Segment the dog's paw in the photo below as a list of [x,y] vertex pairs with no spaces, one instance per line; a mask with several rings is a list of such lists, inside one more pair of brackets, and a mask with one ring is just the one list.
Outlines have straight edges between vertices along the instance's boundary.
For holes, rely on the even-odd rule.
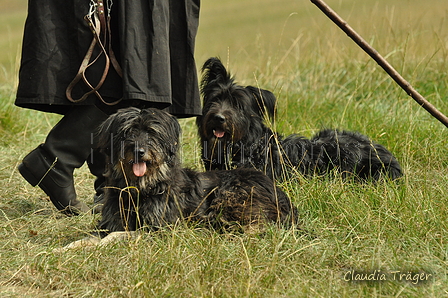
[[120,241],[129,240],[136,238],[136,233],[132,231],[121,231],[119,232],[112,232],[102,239],[98,237],[92,236],[87,237],[70,243],[64,247],[52,249],[54,253],[64,252],[70,250],[81,248],[96,247],[100,246],[102,247],[114,244]]
[[100,246],[105,246],[109,245],[114,244],[120,241],[128,240],[132,239],[136,237],[136,233],[133,231],[116,231],[118,232],[113,232],[109,234],[101,240],[98,244]]
[[97,237],[93,236],[91,236],[72,242],[65,246],[61,248],[57,248],[53,249],[53,252],[56,253],[64,252],[70,250],[77,249],[83,247],[89,247],[96,246],[100,243],[101,239]]

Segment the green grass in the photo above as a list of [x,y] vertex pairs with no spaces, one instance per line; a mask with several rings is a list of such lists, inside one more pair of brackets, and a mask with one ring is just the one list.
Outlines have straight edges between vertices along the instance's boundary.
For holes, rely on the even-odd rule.
[[[202,1],[201,20],[196,52],[198,67],[210,56],[220,56],[240,83],[256,85],[273,91],[278,98],[278,114],[274,127],[283,134],[298,133],[308,136],[323,127],[334,127],[362,132],[389,148],[402,164],[406,176],[399,183],[358,184],[340,180],[304,179],[300,177],[280,184],[299,208],[303,231],[279,230],[273,227],[261,235],[247,234],[221,234],[198,227],[177,226],[108,247],[54,253],[53,250],[83,237],[91,230],[98,218],[88,215],[69,219],[57,213],[42,191],[31,187],[18,174],[16,167],[26,153],[41,142],[60,116],[19,109],[14,106],[19,47],[27,1],[0,0],[0,24],[9,30],[0,31],[0,61],[2,68],[0,79],[0,146],[1,150],[0,187],[0,297],[328,297],[448,297],[448,160],[447,129],[412,100],[360,49],[308,0],[290,0]],[[385,57],[423,95],[444,113],[448,114],[448,40],[447,0],[372,1],[328,1],[326,1]],[[384,282],[346,282],[343,277],[351,269],[361,272],[423,272],[434,275],[431,281],[417,285],[391,279]],[[184,131],[182,153],[186,165],[199,168],[199,149],[193,118],[181,122]],[[76,188],[81,199],[92,204],[93,178],[84,167],[76,171]]]

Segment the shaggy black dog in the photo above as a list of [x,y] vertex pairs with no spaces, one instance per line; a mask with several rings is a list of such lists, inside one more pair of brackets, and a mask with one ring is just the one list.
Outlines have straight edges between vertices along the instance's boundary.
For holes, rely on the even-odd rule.
[[204,63],[201,90],[203,97],[203,115],[197,118],[197,124],[202,145],[202,157],[206,170],[241,168],[255,168],[263,171],[272,178],[277,179],[285,178],[292,171],[296,170],[305,175],[323,175],[337,171],[344,177],[350,176],[362,179],[378,180],[381,176],[387,176],[394,180],[402,175],[401,167],[395,157],[384,147],[372,141],[367,137],[359,133],[329,129],[321,131],[310,139],[294,134],[284,138],[270,129],[265,124],[265,120],[272,120],[274,116],[276,99],[270,91],[249,86],[245,87],[236,84],[221,62],[218,58],[210,58]]
[[100,127],[99,137],[101,150],[107,155],[108,163],[106,174],[105,201],[99,225],[99,229],[109,232],[122,231],[134,231],[141,228],[155,229],[182,220],[203,222],[218,228],[226,227],[230,224],[244,225],[261,224],[268,222],[289,225],[297,222],[297,211],[285,193],[275,186],[271,179],[259,171],[252,169],[238,169],[230,171],[217,171],[201,173],[181,167],[178,154],[181,129],[176,118],[163,111],[152,109],[127,108],[119,111],[108,118]]

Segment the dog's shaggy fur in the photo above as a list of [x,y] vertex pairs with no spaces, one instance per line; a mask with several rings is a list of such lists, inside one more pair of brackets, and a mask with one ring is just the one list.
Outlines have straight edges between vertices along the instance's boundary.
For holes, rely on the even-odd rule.
[[381,176],[387,176],[393,179],[399,178],[402,174],[401,168],[395,157],[384,147],[372,141],[367,137],[359,133],[329,129],[323,130],[310,139],[294,134],[284,138],[270,129],[265,124],[265,120],[274,118],[276,98],[270,91],[249,86],[245,87],[236,84],[231,76],[218,58],[210,58],[204,63],[201,90],[203,97],[203,115],[196,119],[202,146],[202,157],[206,170],[241,168],[255,168],[263,171],[273,179],[282,179],[295,169],[306,175],[323,175],[337,171],[344,177],[349,176],[364,179],[378,180]]
[[230,171],[217,171],[201,173],[181,167],[178,154],[181,129],[176,118],[165,112],[155,109],[126,108],[112,115],[100,126],[99,141],[101,150],[107,155],[108,162],[106,174],[105,201],[98,228],[107,232],[124,231],[132,231],[142,228],[156,229],[165,225],[175,223],[179,220],[189,220],[207,223],[220,229],[234,223],[241,226],[271,222],[287,225],[297,222],[297,211],[285,193],[274,185],[271,179],[259,171],[252,169],[238,169]]

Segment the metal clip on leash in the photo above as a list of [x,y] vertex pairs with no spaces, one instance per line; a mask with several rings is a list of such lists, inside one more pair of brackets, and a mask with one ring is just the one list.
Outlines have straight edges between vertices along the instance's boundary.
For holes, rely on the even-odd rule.
[[[112,0],[107,1],[107,17],[105,14],[105,9],[103,0],[91,0],[88,14],[84,18],[88,24],[94,36],[85,56],[84,57],[77,74],[68,86],[66,90],[66,96],[69,101],[76,103],[84,101],[89,95],[94,94],[106,105],[114,105],[120,102],[122,98],[113,102],[106,102],[102,97],[98,91],[102,86],[107,76],[111,62],[118,75],[122,76],[122,71],[113,51],[111,41],[111,30],[110,26],[111,10],[113,4]],[[102,75],[97,85],[93,86],[87,79],[85,74],[86,70],[96,62],[103,53],[105,58],[105,64]],[[73,99],[72,94],[72,90],[81,79],[91,90],[87,92],[79,99]],[[98,55],[92,60],[91,60],[95,47],[98,46],[100,51]],[[105,45],[109,45],[107,51]]]

